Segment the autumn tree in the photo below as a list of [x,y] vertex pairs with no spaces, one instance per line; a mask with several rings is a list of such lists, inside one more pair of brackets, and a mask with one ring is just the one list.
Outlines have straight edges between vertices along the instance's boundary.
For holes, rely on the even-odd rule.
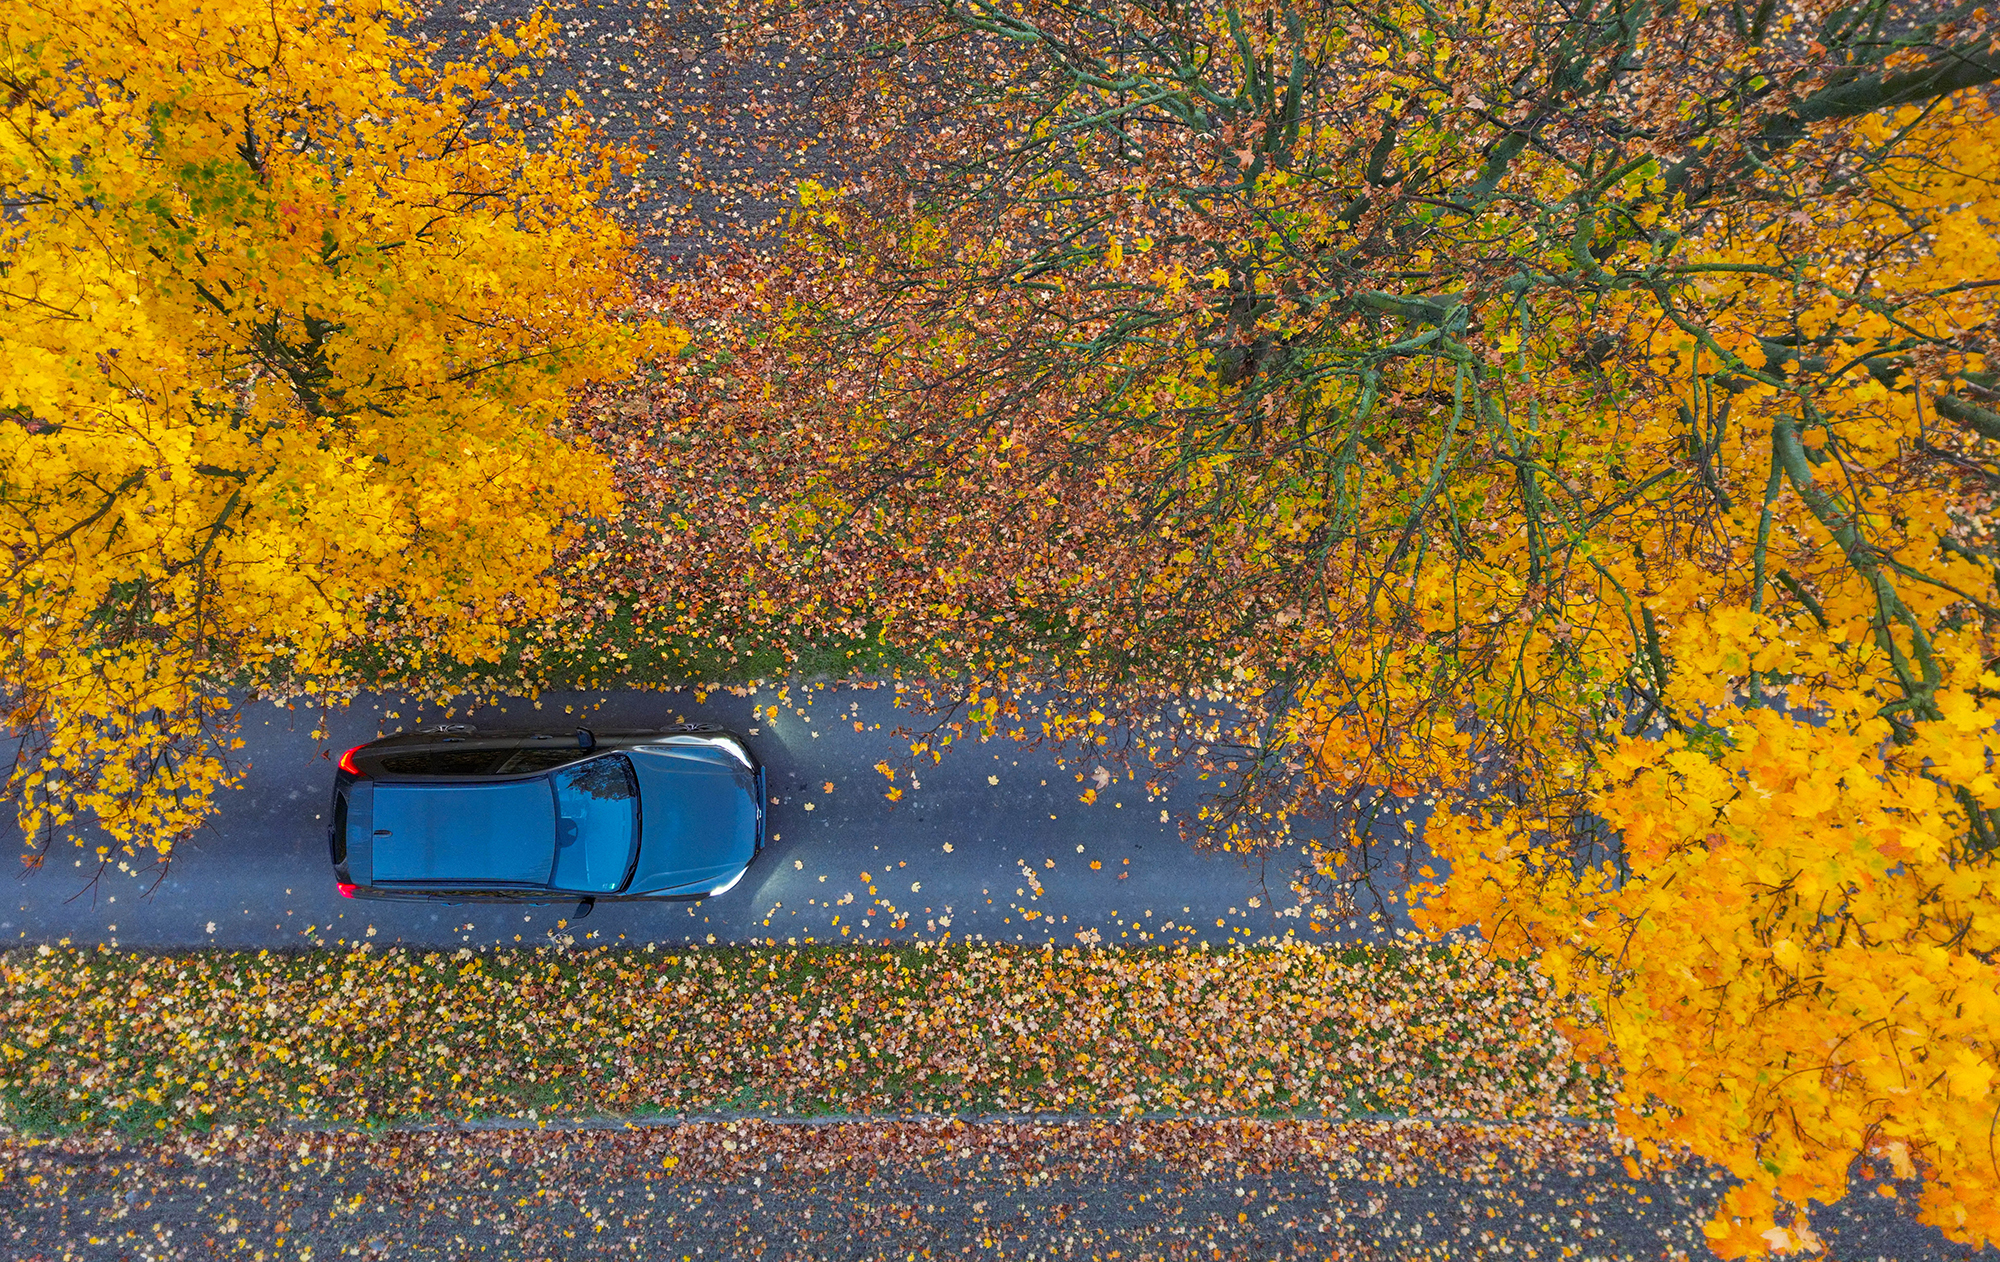
[[[1968,4],[1680,4],[953,3],[824,12],[747,0],[725,6],[745,48],[785,37],[853,79],[826,113],[865,174],[839,187],[803,184],[781,238],[685,279],[667,301],[701,336],[674,372],[672,442],[633,487],[661,508],[662,616],[881,633],[957,672],[961,723],[1014,731],[1024,685],[1120,699],[1149,754],[1205,757],[1217,841],[1252,850],[1283,836],[1286,817],[1425,792],[1444,803],[1424,840],[1446,871],[1421,894],[1428,925],[1475,926],[1492,952],[1533,959],[1595,1008],[1626,1076],[1621,1123],[1648,1157],[1694,1151],[1742,1180],[1709,1230],[1725,1255],[1813,1243],[1797,1207],[1842,1196],[1855,1157],[1928,1173],[1921,1215],[1960,1241],[2000,1238],[2000,1175],[1990,1146],[2000,1013],[1993,553],[1982,512],[1996,480],[2000,379],[1992,375],[2000,134],[1985,86],[2000,75],[1989,14]],[[1348,843],[1322,847],[1323,880],[1368,882],[1385,858],[1353,812]],[[1192,693],[1216,701],[1170,731],[1162,700]],[[1086,736],[1097,712],[1049,719],[1051,733]]]
[[23,2],[0,17],[0,539],[8,572],[0,592],[0,675],[17,750],[9,785],[30,843],[101,829],[98,853],[165,853],[207,814],[213,789],[231,780],[228,688],[279,675],[308,684],[341,671],[341,650],[384,610],[433,627],[437,653],[470,658],[491,651],[501,626],[549,605],[544,570],[555,547],[615,503],[600,457],[550,433],[576,387],[617,372],[661,333],[628,315],[630,236],[598,207],[614,161],[574,118],[521,119],[505,92],[552,35],[544,16],[489,33],[471,62],[448,62],[407,38],[409,13],[392,0],[320,4]]

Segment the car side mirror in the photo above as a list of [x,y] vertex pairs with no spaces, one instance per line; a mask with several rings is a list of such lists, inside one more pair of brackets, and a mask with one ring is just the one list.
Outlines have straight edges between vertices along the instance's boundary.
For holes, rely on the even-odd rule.
[[585,751],[593,750],[596,744],[594,736],[587,728],[577,728],[577,740],[578,748]]
[[585,897],[580,900],[571,918],[573,920],[579,920],[588,916],[594,910],[595,902],[594,898]]

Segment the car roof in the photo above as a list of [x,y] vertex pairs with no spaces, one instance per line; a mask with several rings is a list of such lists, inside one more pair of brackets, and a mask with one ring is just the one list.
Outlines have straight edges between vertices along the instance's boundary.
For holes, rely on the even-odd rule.
[[377,881],[435,882],[440,881],[546,885],[551,878],[556,848],[555,806],[547,777],[524,780],[451,783],[382,783],[375,785],[373,813],[373,878]]

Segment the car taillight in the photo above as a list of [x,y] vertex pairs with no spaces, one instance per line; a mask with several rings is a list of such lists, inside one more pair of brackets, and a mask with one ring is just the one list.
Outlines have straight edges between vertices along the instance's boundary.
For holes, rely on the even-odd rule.
[[341,882],[337,884],[337,888],[340,895],[345,898],[353,898],[355,895],[356,886],[351,883]]
[[358,745],[347,750],[337,764],[340,771],[350,774],[359,775],[358,769],[353,760],[354,753],[364,746]]

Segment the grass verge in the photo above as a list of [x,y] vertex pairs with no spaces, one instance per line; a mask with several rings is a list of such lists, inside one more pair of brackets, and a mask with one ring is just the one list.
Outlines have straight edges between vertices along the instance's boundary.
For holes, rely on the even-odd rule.
[[463,693],[536,695],[544,691],[731,687],[781,678],[884,678],[923,664],[874,638],[795,638],[781,644],[720,634],[707,638],[684,635],[640,619],[627,607],[596,620],[562,619],[512,629],[493,661],[462,661],[443,653],[418,629],[386,627],[376,638],[349,646],[342,655],[344,670],[335,678],[305,680],[292,674],[285,663],[235,682],[277,695],[303,691],[316,694],[387,690],[442,697]]
[[142,953],[41,947],[0,952],[0,1124],[22,1133],[182,1131],[292,1123],[375,1126],[443,1117],[547,1118],[727,1111],[802,1116],[922,1112],[1357,1118],[1388,1115],[1488,1119],[1607,1116],[1610,1075],[1573,1056],[1545,982],[1533,969],[1499,965],[1463,948],[1037,948],[948,943],[944,945],[419,952],[410,950]]

